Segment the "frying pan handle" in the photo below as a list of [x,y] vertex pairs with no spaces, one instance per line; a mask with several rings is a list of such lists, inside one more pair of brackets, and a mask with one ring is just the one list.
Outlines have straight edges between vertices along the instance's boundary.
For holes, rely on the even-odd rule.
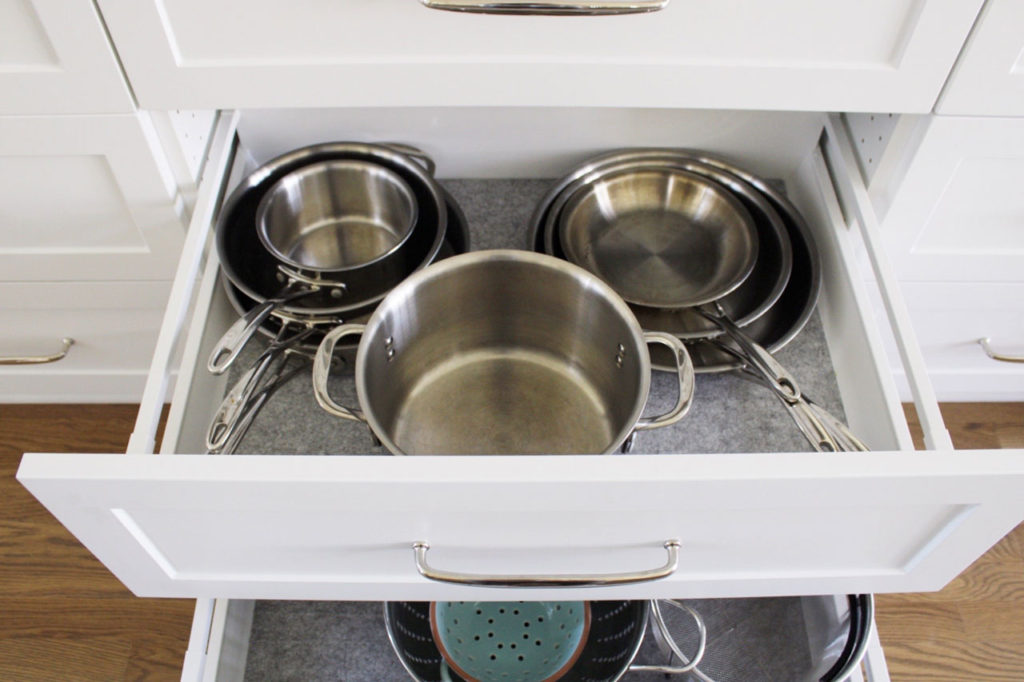
[[643,332],[646,343],[657,343],[668,347],[672,352],[675,360],[679,386],[677,402],[673,408],[665,414],[653,417],[642,417],[635,426],[635,430],[643,430],[663,427],[676,423],[685,416],[692,403],[695,385],[695,372],[691,357],[682,341],[673,335],[662,332]]
[[319,405],[326,411],[335,416],[354,421],[366,422],[363,412],[357,409],[345,407],[337,403],[330,397],[327,386],[334,350],[338,341],[343,337],[364,334],[366,325],[361,324],[345,324],[334,328],[324,336],[315,356],[312,372],[314,395]]
[[275,309],[278,303],[277,299],[270,299],[253,308],[231,325],[214,347],[208,360],[207,368],[212,374],[219,375],[226,371],[237,358],[241,351]]

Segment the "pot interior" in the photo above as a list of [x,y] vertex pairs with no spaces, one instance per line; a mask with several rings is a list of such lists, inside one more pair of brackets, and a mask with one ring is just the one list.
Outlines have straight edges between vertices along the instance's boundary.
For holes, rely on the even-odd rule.
[[360,345],[356,379],[360,400],[373,429],[391,449],[409,454],[512,454],[601,453],[613,450],[628,436],[645,403],[649,382],[649,356],[638,327],[628,308],[582,270],[541,256],[520,257],[521,252],[499,252],[507,255],[480,258],[478,253],[454,258],[395,291],[379,309]]

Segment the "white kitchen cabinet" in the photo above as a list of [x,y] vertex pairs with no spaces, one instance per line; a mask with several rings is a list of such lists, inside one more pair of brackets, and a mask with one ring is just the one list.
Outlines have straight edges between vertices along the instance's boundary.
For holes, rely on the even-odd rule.
[[0,114],[54,114],[127,113],[135,110],[132,93],[124,78],[116,55],[108,40],[105,28],[94,3],[82,0],[1,0],[0,5],[0,25],[4,29],[0,44]]
[[[734,596],[928,590],[940,588],[1024,517],[1018,489],[1024,480],[1024,452],[953,453],[939,424],[926,425],[934,451],[913,454],[905,424],[856,266],[856,240],[845,223],[823,153],[834,168],[850,159],[837,149],[838,132],[828,124],[824,150],[815,145],[788,178],[790,192],[814,225],[824,261],[824,286],[819,308],[848,420],[879,452],[824,455],[803,453],[604,457],[411,457],[197,456],[200,443],[224,382],[203,369],[210,346],[234,318],[218,284],[216,258],[209,259],[198,293],[161,457],[150,455],[174,339],[179,334],[229,156],[231,125],[222,125],[182,260],[129,455],[26,455],[18,478],[133,590],[142,595],[255,598],[376,599],[506,598],[502,588],[453,586],[416,575],[413,542],[431,543],[429,561],[441,567],[486,573],[611,572],[651,568],[666,561],[665,540],[682,542],[679,570],[662,581],[604,588],[530,588],[515,592],[522,598],[635,598],[657,596]],[[924,402],[923,413],[937,415],[935,403]],[[856,192],[846,191],[844,204],[858,200]]]
[[[163,144],[147,113],[132,114],[0,116],[0,320],[0,402],[135,402],[140,396],[185,234],[185,209],[179,175],[172,170]],[[1,358],[47,356],[59,349],[65,336],[75,341],[67,356],[51,364],[9,365]]]
[[174,0],[99,0],[99,6],[140,105],[147,109],[378,106],[612,106],[835,111],[930,111],[982,4],[980,0],[884,0],[839,4],[808,0],[703,2],[699,0],[673,0],[661,11],[623,16],[492,16],[430,10],[415,0],[309,2]]
[[145,114],[83,116],[0,116],[0,277],[0,281],[84,281],[171,280],[184,237],[183,207],[178,203],[178,187],[153,128]]
[[905,294],[908,308],[920,341],[921,349],[937,394],[944,400],[969,402],[999,400],[1020,401],[1024,395],[1024,364],[1007,360],[997,360],[987,354],[978,340],[988,338],[991,351],[997,354],[1019,358],[1024,356],[1024,283],[960,282],[940,282],[904,282],[901,287]]
[[[871,195],[883,218],[880,228],[895,271],[908,293],[908,306],[941,401],[1022,400],[1024,392],[1020,363],[996,361],[984,354],[977,340],[991,335],[993,343],[1007,355],[1020,355],[1024,345],[1024,297],[1020,296],[1021,274],[1024,270],[1024,202],[1018,187],[1024,175],[1024,117],[942,116],[905,117],[893,127],[891,137],[861,117],[849,117],[856,141],[863,141],[862,166],[870,159],[877,168],[871,179]],[[875,132],[889,143],[870,144]],[[894,351],[890,353],[895,370],[901,372]]]
[[[0,283],[0,382],[0,395],[5,402],[137,402],[143,391],[169,291],[169,283],[162,281],[136,282],[22,282]],[[48,356],[61,350],[64,337],[75,341],[63,359],[47,364],[4,365],[4,358]]]
[[936,113],[944,115],[1014,116],[1024,115],[1024,53],[1024,6],[1014,0],[987,0],[977,22],[936,107]]

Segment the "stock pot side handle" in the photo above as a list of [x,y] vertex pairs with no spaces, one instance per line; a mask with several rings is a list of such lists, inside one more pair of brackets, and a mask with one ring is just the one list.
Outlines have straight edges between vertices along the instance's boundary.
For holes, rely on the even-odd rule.
[[336,327],[326,334],[317,350],[314,360],[312,376],[314,395],[319,405],[326,411],[335,416],[354,421],[366,422],[363,412],[355,408],[348,408],[337,403],[330,397],[328,390],[328,383],[334,350],[338,341],[343,337],[363,334],[366,326],[362,324],[346,324]]
[[695,372],[691,357],[682,341],[673,335],[661,332],[644,332],[645,341],[649,344],[656,343],[666,346],[672,351],[675,360],[678,380],[678,399],[672,409],[664,414],[652,417],[642,417],[635,426],[636,431],[663,427],[676,423],[684,417],[691,406],[695,387]]

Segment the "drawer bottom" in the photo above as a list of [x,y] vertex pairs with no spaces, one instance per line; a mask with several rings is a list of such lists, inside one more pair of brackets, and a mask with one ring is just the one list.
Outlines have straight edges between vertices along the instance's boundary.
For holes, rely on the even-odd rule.
[[[854,638],[866,637],[867,627],[851,627],[849,600],[845,597],[818,597],[697,600],[683,601],[701,616],[707,631],[706,651],[698,667],[704,675],[717,682],[834,679],[836,661],[848,654]],[[285,679],[402,682],[410,679],[389,641],[382,603],[376,602],[331,602],[257,601],[255,605],[244,679],[268,682]],[[699,649],[698,629],[692,615],[667,606],[663,610],[665,621],[683,652],[689,654]],[[649,627],[632,665],[682,665],[661,652],[653,625]],[[642,682],[666,679],[661,672],[630,670],[623,679]]]

